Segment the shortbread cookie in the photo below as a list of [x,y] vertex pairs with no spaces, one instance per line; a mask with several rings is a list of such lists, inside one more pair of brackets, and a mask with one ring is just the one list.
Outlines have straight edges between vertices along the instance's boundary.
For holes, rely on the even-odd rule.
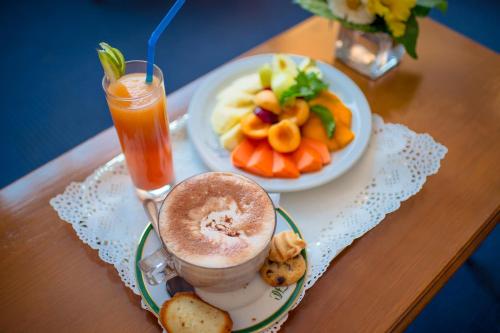
[[266,261],[260,270],[260,273],[264,281],[268,284],[272,286],[285,286],[290,285],[298,281],[304,274],[306,270],[306,264],[305,260],[301,254],[289,259],[282,263],[274,262],[267,258]]
[[295,232],[290,230],[291,231],[284,231],[277,234],[272,238],[270,250],[268,258],[272,261],[282,263],[300,254],[301,250],[306,247],[306,242],[302,239]]

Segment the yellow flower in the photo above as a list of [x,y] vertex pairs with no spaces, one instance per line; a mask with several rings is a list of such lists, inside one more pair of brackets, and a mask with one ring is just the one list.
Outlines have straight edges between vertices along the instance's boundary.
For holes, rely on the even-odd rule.
[[416,0],[368,0],[367,7],[368,11],[379,16],[383,17],[394,37],[399,37],[405,34],[406,27],[406,22],[410,16],[411,10],[416,4]]

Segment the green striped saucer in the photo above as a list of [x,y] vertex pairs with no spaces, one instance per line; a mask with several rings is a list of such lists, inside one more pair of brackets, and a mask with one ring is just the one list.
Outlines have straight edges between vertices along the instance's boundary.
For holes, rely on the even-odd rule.
[[[233,332],[244,333],[259,332],[273,325],[281,319],[293,306],[302,292],[304,286],[306,273],[296,284],[283,287],[272,287],[264,283],[257,273],[255,277],[246,287],[226,293],[211,293],[197,289],[196,293],[207,302],[215,306],[228,311],[233,321]],[[150,223],[141,236],[138,246],[135,259],[135,267],[137,283],[144,301],[154,315],[158,316],[161,305],[170,298],[163,283],[155,286],[149,285],[138,267],[141,259],[149,255],[159,248],[161,243]],[[297,226],[286,212],[282,208],[277,208],[277,224],[275,232],[291,230],[303,237]],[[301,252],[307,262],[306,250]]]

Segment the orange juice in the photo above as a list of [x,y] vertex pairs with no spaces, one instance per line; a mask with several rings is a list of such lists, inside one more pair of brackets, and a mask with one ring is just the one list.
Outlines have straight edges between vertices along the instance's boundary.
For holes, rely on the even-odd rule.
[[135,185],[139,190],[150,191],[158,190],[173,183],[173,168],[171,144],[170,144],[166,97],[162,80],[155,76],[152,84],[145,84],[145,73],[131,73],[120,77],[117,81],[109,83],[106,90],[108,104],[127,164],[129,172]]

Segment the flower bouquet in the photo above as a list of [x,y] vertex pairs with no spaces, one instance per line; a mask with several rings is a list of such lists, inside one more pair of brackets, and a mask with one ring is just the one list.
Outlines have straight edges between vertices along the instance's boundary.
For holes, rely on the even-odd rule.
[[[419,31],[417,17],[427,16],[432,8],[437,8],[445,12],[447,5],[447,0],[294,0],[298,5],[316,15],[340,22],[344,31],[350,31],[341,35],[337,45],[338,58],[352,67],[373,78],[378,77],[397,64],[403,53],[403,48],[412,58],[417,59],[416,47]],[[361,37],[367,38],[378,46],[390,44],[390,48],[385,47],[380,50],[372,51],[373,57],[367,56],[366,52],[362,52],[362,48],[352,48],[353,44],[364,44],[357,41]],[[379,66],[379,72],[375,71],[371,66]],[[382,56],[377,58],[377,53],[386,51]],[[362,64],[366,68],[359,68]],[[397,61],[391,61],[395,57]],[[364,63],[359,65],[360,61]]]

